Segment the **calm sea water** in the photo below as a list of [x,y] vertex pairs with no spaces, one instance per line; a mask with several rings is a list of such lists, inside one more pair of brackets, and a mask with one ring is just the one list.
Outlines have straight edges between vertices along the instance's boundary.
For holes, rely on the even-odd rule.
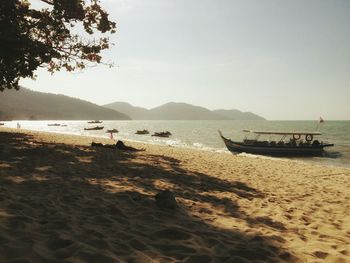
[[[114,135],[114,139],[138,141],[155,144],[159,144],[193,148],[216,151],[228,152],[218,134],[217,130],[220,129],[226,137],[236,140],[242,140],[246,134],[240,132],[244,129],[257,130],[292,131],[315,131],[318,125],[318,130],[324,134],[318,139],[321,141],[327,141],[336,145],[327,149],[324,157],[293,158],[311,162],[350,167],[350,121],[327,121],[319,125],[316,121],[134,121],[105,121],[101,124],[97,124],[106,128],[104,130],[96,131],[84,131],[84,127],[92,127],[97,125],[95,124],[88,124],[87,121],[54,121],[20,121],[5,122],[5,127],[10,127],[15,128],[18,122],[20,123],[22,128],[33,130],[54,132],[90,136],[109,137],[105,130],[116,128],[120,132]],[[154,131],[171,131],[173,135],[169,138],[159,138],[150,136]],[[135,131],[145,129],[150,131],[150,135],[136,135]],[[67,124],[67,127],[51,127],[46,125],[49,123],[56,123]],[[279,140],[278,136],[273,139]]]

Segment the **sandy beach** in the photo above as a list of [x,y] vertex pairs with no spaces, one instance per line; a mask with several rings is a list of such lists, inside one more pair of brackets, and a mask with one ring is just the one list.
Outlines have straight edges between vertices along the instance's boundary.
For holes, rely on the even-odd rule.
[[[350,169],[309,164],[298,161],[258,158],[164,146],[124,142],[128,145],[145,151],[131,152],[89,146],[94,142],[113,144],[113,140],[97,138],[0,128],[0,262],[221,262],[350,262]],[[154,198],[157,193],[167,189],[173,192],[179,206],[177,210],[162,209],[157,206]]]

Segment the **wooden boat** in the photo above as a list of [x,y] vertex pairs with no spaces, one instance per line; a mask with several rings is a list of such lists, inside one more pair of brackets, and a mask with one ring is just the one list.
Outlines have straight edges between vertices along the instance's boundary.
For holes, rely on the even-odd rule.
[[149,131],[145,129],[143,130],[139,130],[134,134],[142,135],[149,134]]
[[170,133],[172,132],[167,131],[165,132],[156,132],[151,136],[162,137],[168,137],[173,134]]
[[61,124],[57,123],[53,123],[51,124],[46,125],[48,126],[61,126]]
[[3,126],[4,124],[5,123],[0,123],[0,126]]
[[98,124],[103,122],[99,120],[95,120],[93,121],[88,121],[89,124]]
[[95,126],[97,127],[85,128],[83,129],[85,130],[101,130],[105,128],[102,126]]
[[116,129],[110,129],[105,132],[107,133],[116,133],[120,132]]
[[[325,147],[335,146],[333,144],[325,143],[314,139],[314,137],[322,134],[318,132],[280,132],[262,131],[258,131],[242,130],[248,134],[242,142],[233,141],[227,138],[222,135],[221,131],[218,131],[221,137],[229,151],[234,152],[243,152],[255,154],[269,155],[288,156],[315,156],[322,155]],[[272,135],[282,136],[279,141],[264,141],[258,140],[261,135],[265,135],[274,136]],[[256,137],[252,139],[248,139],[248,136],[252,134]],[[289,141],[285,143],[285,139],[289,136]]]

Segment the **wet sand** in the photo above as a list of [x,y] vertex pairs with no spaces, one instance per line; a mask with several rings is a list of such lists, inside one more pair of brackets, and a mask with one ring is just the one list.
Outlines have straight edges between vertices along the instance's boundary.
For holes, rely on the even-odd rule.
[[[91,142],[114,143],[106,139],[0,128],[0,262],[317,262],[350,262],[350,169],[308,164],[302,162],[249,157],[164,146],[124,142],[128,145],[146,151],[130,152],[94,147],[90,147]],[[173,192],[180,207],[176,210],[160,209],[153,198],[159,192],[166,189]]]

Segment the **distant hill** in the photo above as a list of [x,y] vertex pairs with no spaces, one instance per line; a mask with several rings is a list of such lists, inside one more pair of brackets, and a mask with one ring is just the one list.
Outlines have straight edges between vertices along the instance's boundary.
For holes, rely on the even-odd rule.
[[220,110],[212,111],[206,108],[184,103],[179,103],[171,102],[149,110],[144,108],[132,106],[131,104],[123,102],[115,102],[103,106],[126,114],[133,119],[146,120],[231,120],[235,119],[240,120],[262,120],[265,119],[253,113],[247,112],[243,112],[236,110]]
[[214,110],[214,112],[223,116],[231,120],[265,120],[264,118],[253,113],[249,112],[242,112],[236,109],[230,110],[218,109],[220,110]]
[[155,108],[149,110],[149,115],[150,119],[165,120],[218,120],[222,119],[222,116],[207,109],[203,107],[195,106],[190,104],[170,102]]
[[102,106],[104,107],[115,110],[119,112],[121,112],[131,117],[131,119],[143,119],[147,118],[149,110],[141,107],[136,107],[131,105],[131,104],[124,102],[115,102]]
[[89,102],[82,100],[62,95],[38,92],[23,88],[18,91],[12,90],[6,90],[0,93],[0,120],[24,119],[29,120],[93,120],[97,119],[108,120],[126,120],[131,118],[124,114],[114,110],[105,108]]

